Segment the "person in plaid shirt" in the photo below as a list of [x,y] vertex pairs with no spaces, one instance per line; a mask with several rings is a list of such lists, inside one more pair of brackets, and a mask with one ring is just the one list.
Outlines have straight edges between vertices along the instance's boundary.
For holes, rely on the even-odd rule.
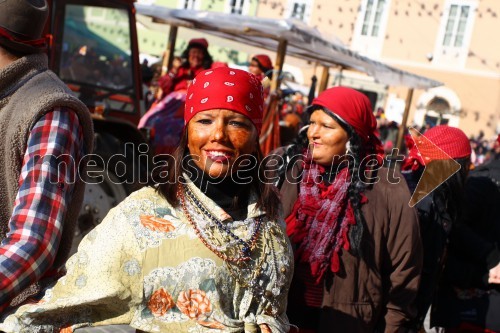
[[82,177],[85,163],[79,163],[86,153],[91,153],[93,138],[92,123],[88,110],[47,67],[47,56],[43,53],[46,43],[42,33],[48,14],[47,0],[0,0],[0,155],[2,159],[0,169],[0,313],[10,306],[14,306],[37,294],[47,282],[55,277],[67,258],[71,244],[74,228],[83,198],[84,184]]

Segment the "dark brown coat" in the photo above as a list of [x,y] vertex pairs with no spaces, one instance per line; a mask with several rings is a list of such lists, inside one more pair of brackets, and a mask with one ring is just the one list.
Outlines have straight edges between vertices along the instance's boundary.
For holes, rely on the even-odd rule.
[[[374,332],[376,328],[385,327],[385,332],[406,332],[405,327],[416,314],[414,302],[418,286],[422,263],[422,249],[416,212],[409,206],[410,194],[404,179],[399,172],[391,171],[384,167],[378,171],[379,181],[364,192],[369,202],[363,205],[362,210],[366,223],[365,232],[362,244],[363,259],[344,250],[341,255],[341,273],[326,279],[320,325],[320,332]],[[289,215],[298,194],[298,185],[285,181],[280,189],[285,217]],[[387,179],[391,174],[400,178],[398,184],[391,184]],[[299,167],[295,167],[286,175],[296,177],[301,171]],[[289,318],[291,323],[294,324],[294,318]]]

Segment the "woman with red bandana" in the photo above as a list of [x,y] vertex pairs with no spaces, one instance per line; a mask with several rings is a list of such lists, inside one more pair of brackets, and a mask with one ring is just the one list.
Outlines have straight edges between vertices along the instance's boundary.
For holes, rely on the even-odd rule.
[[292,324],[298,326],[301,332],[406,332],[406,328],[415,315],[414,301],[419,281],[422,251],[416,213],[408,204],[410,197],[408,189],[396,170],[383,167],[380,155],[382,148],[376,132],[376,121],[368,98],[358,91],[344,87],[335,87],[326,90],[315,99],[310,108],[310,125],[296,143],[286,148],[283,157],[284,164],[279,171],[279,183],[288,232],[295,249],[296,269],[290,293],[287,313]]
[[254,56],[253,56],[249,65],[249,72],[250,72],[256,76],[262,81],[266,76],[270,78],[272,77],[272,73],[273,67],[271,59],[267,55],[263,54],[259,54]]
[[67,263],[68,272],[38,303],[21,307],[0,326],[0,331],[10,332],[46,330],[117,324],[127,324],[142,332],[288,332],[289,326],[286,314],[287,295],[293,271],[293,253],[282,220],[278,215],[279,199],[271,186],[259,181],[264,176],[258,139],[262,124],[262,87],[258,79],[245,71],[226,68],[219,68],[199,73],[188,88],[184,116],[185,126],[180,144],[169,163],[154,180],[159,185],[144,188],[132,194],[109,213],[107,217],[82,241],[78,251]]
[[[441,125],[430,129],[423,134],[413,132],[412,139],[407,140],[409,153],[402,166],[403,174],[411,191],[414,195],[414,200],[418,215],[422,242],[424,251],[422,276],[416,300],[417,312],[415,323],[415,330],[423,329],[424,321],[435,294],[437,284],[443,270],[450,233],[462,213],[462,209],[464,197],[464,185],[468,172],[470,164],[471,147],[468,139],[464,132],[457,128]],[[457,166],[461,168],[453,174]],[[429,193],[429,188],[434,189]]]
[[189,41],[187,47],[182,54],[181,57],[184,61],[181,65],[168,73],[159,79],[164,96],[173,91],[185,91],[190,83],[198,73],[212,67],[213,60],[211,56],[208,52],[208,41],[204,38],[196,38]]
[[[416,144],[421,153],[414,159],[420,164],[431,170],[434,163],[443,163],[452,159],[460,164],[460,170],[447,180],[429,196],[427,204],[423,201],[417,205],[421,219],[422,233],[425,249],[424,263],[425,273],[422,277],[422,284],[428,279],[429,273],[437,272],[431,281],[434,285],[439,277],[439,283],[434,290],[429,289],[429,283],[421,285],[419,296],[434,296],[427,301],[432,301],[431,314],[431,326],[443,327],[446,333],[467,332],[471,333],[500,332],[500,287],[494,273],[495,267],[499,268],[500,256],[499,246],[500,240],[500,187],[492,172],[495,168],[495,163],[479,167],[468,173],[470,164],[471,146],[467,136],[459,129],[447,126],[437,126],[425,132],[423,136],[440,148],[448,156],[441,156],[429,153],[425,144]],[[436,249],[445,253],[439,258]],[[433,271],[437,260],[440,260],[438,268]],[[428,294],[435,290],[435,295]],[[500,170],[498,162],[496,169]],[[424,158],[430,155],[429,159]]]
[[264,89],[264,99],[267,103],[267,98],[270,92],[270,88],[273,71],[273,66],[270,57],[264,54],[259,54],[253,56],[249,65],[248,71],[256,76],[260,80],[263,85]]

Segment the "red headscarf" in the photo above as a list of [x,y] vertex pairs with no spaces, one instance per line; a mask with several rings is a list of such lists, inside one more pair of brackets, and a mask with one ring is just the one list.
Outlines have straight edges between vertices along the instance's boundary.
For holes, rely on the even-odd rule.
[[242,70],[220,67],[219,68],[211,69],[200,72],[192,82],[187,91],[184,115],[185,124],[187,124],[196,113],[203,111],[214,109],[228,109],[239,113],[250,119],[259,133],[262,127],[263,107],[263,89],[259,80],[252,74]]
[[195,39],[191,39],[188,43],[188,47],[191,46],[199,46],[204,48],[207,49],[209,45],[207,40],[204,38],[193,38]]
[[264,72],[266,72],[269,70],[273,69],[273,67],[271,59],[267,55],[263,54],[259,54],[254,56],[251,59],[256,61],[265,69]]
[[362,93],[350,88],[344,87],[334,87],[321,92],[318,97],[314,99],[312,104],[321,106],[329,110],[353,128],[361,138],[369,153],[383,153],[382,144],[378,137],[377,124],[376,119],[373,114],[371,104],[368,98]]
[[447,160],[451,158],[455,159],[467,157],[471,155],[472,151],[469,140],[463,131],[457,128],[445,125],[440,125],[432,128],[419,137],[415,139],[415,143],[411,142],[408,146],[409,150],[408,155],[403,164],[403,170],[415,170],[427,164],[432,161],[439,160]]
[[[433,159],[446,159],[450,157],[454,159],[463,158],[471,155],[471,146],[469,140],[463,131],[457,128],[445,125],[440,125],[432,128],[425,132],[423,135],[447,154],[449,157],[444,156],[441,154],[436,154],[432,147],[425,145],[423,147],[419,147],[421,153],[427,153],[426,156],[429,156]],[[430,148],[429,152],[425,151]]]
[[415,144],[410,147],[408,156],[403,165],[404,170],[412,169],[414,170],[429,163],[434,160],[458,159],[470,156],[472,151],[469,140],[463,131],[457,128],[445,125],[440,125],[432,128],[427,131],[421,136],[415,139]]

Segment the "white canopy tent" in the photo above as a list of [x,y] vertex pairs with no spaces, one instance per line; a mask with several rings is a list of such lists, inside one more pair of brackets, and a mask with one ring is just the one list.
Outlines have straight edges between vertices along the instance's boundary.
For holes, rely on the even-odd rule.
[[[403,139],[414,89],[427,89],[442,86],[440,82],[399,69],[361,55],[340,44],[329,41],[316,30],[299,21],[292,19],[271,19],[213,12],[182,9],[171,9],[156,5],[136,4],[137,13],[150,17],[155,21],[171,25],[168,50],[172,55],[178,26],[198,30],[213,35],[276,52],[275,72],[281,73],[284,61],[285,54],[317,63],[323,65],[323,72],[319,86],[319,91],[325,90],[329,72],[329,67],[336,66],[342,69],[349,69],[361,72],[373,77],[376,82],[391,86],[403,86],[409,89],[405,104],[405,108],[397,141],[397,147],[401,149],[403,145]],[[280,75],[273,75],[271,90],[278,89]],[[171,59],[169,54],[166,59]]]
[[393,86],[403,86],[416,89],[425,89],[439,86],[443,83],[434,80],[392,67],[359,54],[339,44],[328,41],[316,30],[299,21],[291,19],[271,19],[213,12],[181,9],[172,9],[155,5],[136,4],[137,13],[150,17],[156,21],[165,23],[170,25],[200,30],[207,33],[276,52],[281,41],[287,41],[286,54],[318,63],[325,66],[340,66],[347,69],[351,69],[365,73],[371,76],[378,82]]

